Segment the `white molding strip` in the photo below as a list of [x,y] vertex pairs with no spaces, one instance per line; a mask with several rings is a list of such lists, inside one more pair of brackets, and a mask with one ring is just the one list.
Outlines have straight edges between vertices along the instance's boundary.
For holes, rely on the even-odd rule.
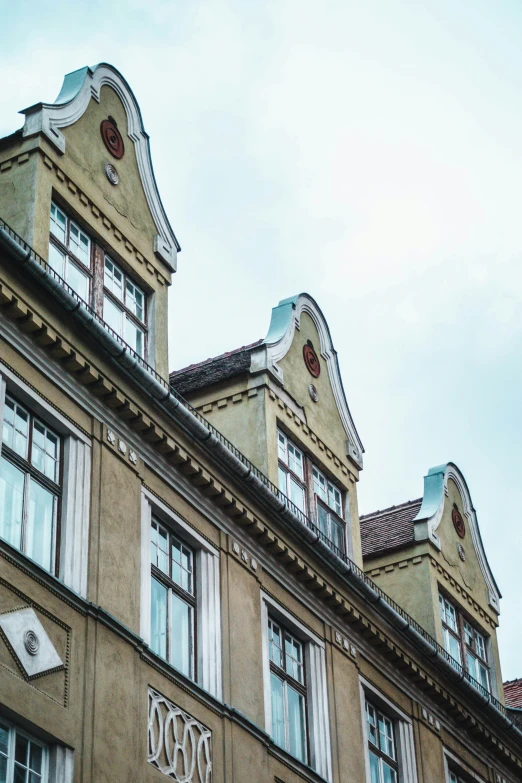
[[88,586],[90,503],[91,475],[91,447],[71,435],[65,439],[64,452],[64,480],[61,537],[60,577],[63,582],[83,597],[87,598]]

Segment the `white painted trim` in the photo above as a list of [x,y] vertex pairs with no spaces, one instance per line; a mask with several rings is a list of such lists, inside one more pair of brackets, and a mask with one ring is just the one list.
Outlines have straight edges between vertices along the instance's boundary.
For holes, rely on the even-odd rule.
[[298,638],[302,638],[306,641],[310,641],[324,650],[326,643],[310,630],[293,615],[269,595],[261,590],[261,600],[275,609],[276,615],[282,616],[286,625],[295,632]]
[[82,596],[87,598],[88,586],[90,502],[91,474],[91,447],[71,435],[64,440],[64,471],[61,536],[60,549],[60,579]]
[[449,774],[450,772],[448,760],[452,762],[464,773],[466,777],[470,777],[478,783],[485,783],[485,780],[474,772],[472,768],[470,767],[447,748],[443,746],[443,752],[445,775],[446,782],[450,783],[450,779]]
[[74,773],[74,750],[70,748],[60,745],[52,745],[49,750],[49,779],[50,783],[73,783]]
[[[333,346],[327,322],[317,304],[308,294],[302,293],[293,300],[286,300],[273,310],[271,327],[268,335],[263,344],[253,351],[251,357],[251,372],[258,372],[262,370],[270,370],[283,386],[284,382],[283,372],[277,364],[288,352],[292,344],[296,329],[300,330],[300,320],[303,313],[309,314],[318,332],[320,341],[320,354],[326,364],[328,375],[337,407],[347,438],[346,453],[361,469],[363,464],[363,447],[352,418],[346,399],[338,364],[337,353]],[[283,312],[286,307],[290,309],[286,316]]]
[[368,737],[366,715],[366,698],[372,699],[372,695],[377,704],[381,703],[385,705],[385,713],[392,719],[394,723],[399,769],[399,777],[402,783],[414,783],[418,782],[413,726],[412,719],[399,708],[378,689],[362,676],[359,677],[360,687],[361,713],[364,744],[364,753],[367,783],[371,783],[368,750]]
[[90,510],[91,464],[91,445],[89,439],[67,419],[44,400],[31,388],[0,362],[0,433],[2,428],[4,402],[8,379],[9,391],[49,425],[62,435],[64,444],[63,455],[63,487],[59,578],[69,587],[83,597],[87,599],[88,581],[88,565]]
[[268,622],[269,608],[275,617],[283,617],[285,625],[306,643],[305,660],[307,683],[307,719],[309,728],[310,750],[310,766],[327,781],[332,781],[332,768],[329,707],[326,674],[325,643],[264,591],[260,591],[261,604],[263,681],[265,720],[265,729],[270,736],[272,732],[271,711],[270,666],[268,648]]
[[196,664],[198,684],[218,699],[222,699],[222,661],[219,551],[180,517],[148,490],[142,486],[141,497],[141,535],[140,634],[146,643],[150,645],[151,593],[150,527],[153,514],[172,529],[181,531],[183,538],[196,549],[196,577],[197,625],[196,629],[198,655]]
[[140,109],[135,97],[122,75],[110,65],[102,63],[92,68],[86,67],[65,76],[61,91],[55,104],[39,103],[21,112],[26,116],[23,131],[24,137],[40,133],[44,134],[60,153],[65,153],[66,145],[65,137],[60,129],[70,126],[81,118],[89,106],[91,99],[100,102],[101,88],[106,85],[112,88],[120,98],[125,109],[128,125],[128,138],[133,142],[140,176],[147,202],[157,230],[151,250],[157,256],[172,270],[176,270],[176,256],[179,246],[168,220],[160,198],[153,170],[148,135],[144,129]]
[[90,438],[45,400],[32,388],[22,380],[0,361],[0,374],[9,382],[9,388],[15,388],[14,394],[23,402],[27,402],[35,413],[43,418],[54,429],[61,434],[73,435],[74,437],[88,445],[91,443]]
[[185,522],[185,520],[145,487],[142,487],[142,493],[148,500],[151,505],[155,507],[155,514],[171,523],[174,522],[176,526],[182,527],[184,537],[193,542],[196,547],[204,549],[213,555],[219,558],[219,550],[205,538]]

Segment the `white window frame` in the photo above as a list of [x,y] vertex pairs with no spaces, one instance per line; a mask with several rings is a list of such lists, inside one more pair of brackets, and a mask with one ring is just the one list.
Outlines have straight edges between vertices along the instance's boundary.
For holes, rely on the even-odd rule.
[[23,404],[30,408],[33,413],[62,437],[64,442],[63,463],[63,480],[59,564],[58,578],[68,587],[83,597],[87,599],[88,583],[88,566],[91,466],[91,440],[67,419],[39,396],[10,370],[0,362],[0,433],[2,429],[6,390]]
[[[474,780],[478,783],[485,783],[485,779],[475,773],[472,769],[447,748],[443,747],[444,768],[445,774],[445,779],[446,783],[451,783],[450,773],[457,775],[457,779],[460,780],[459,775],[463,773],[466,779]],[[455,770],[456,767],[458,771]]]
[[220,584],[219,551],[151,492],[142,486],[141,501],[141,580],[140,634],[146,644],[150,645],[151,615],[151,552],[150,535],[152,516],[179,535],[194,550],[196,565],[196,630],[197,640],[196,683],[221,701],[222,694],[221,606],[220,597]]
[[369,743],[366,714],[366,701],[368,700],[375,706],[382,709],[388,718],[393,721],[400,783],[418,783],[413,726],[412,719],[401,710],[365,678],[360,677],[360,689],[361,711],[364,746],[366,775],[366,783],[371,783],[369,757],[368,751]]
[[74,771],[74,750],[59,744],[50,744],[22,729],[11,720],[0,714],[0,722],[9,727],[10,731],[9,740],[9,753],[8,774],[13,771],[14,763],[14,738],[17,734],[23,736],[31,742],[40,746],[43,750],[41,783],[73,783]]
[[276,620],[280,618],[281,623],[304,644],[304,658],[307,687],[307,715],[309,742],[309,765],[327,781],[332,781],[332,766],[329,709],[326,674],[325,643],[266,593],[261,590],[262,656],[264,692],[265,728],[268,734],[272,734],[272,723],[270,677],[270,666],[268,640],[268,619],[269,615]]

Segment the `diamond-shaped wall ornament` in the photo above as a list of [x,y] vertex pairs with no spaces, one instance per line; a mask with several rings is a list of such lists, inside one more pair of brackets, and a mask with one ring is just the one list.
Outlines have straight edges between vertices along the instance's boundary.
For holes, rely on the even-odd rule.
[[26,674],[30,678],[61,667],[63,663],[48,635],[33,609],[29,607],[0,615],[0,628],[7,639],[16,657]]

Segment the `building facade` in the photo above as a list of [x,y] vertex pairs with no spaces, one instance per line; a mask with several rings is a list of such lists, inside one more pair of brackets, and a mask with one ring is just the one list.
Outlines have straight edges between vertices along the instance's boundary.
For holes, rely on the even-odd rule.
[[0,590],[0,781],[11,783],[86,783],[90,782],[269,783],[513,783],[522,779],[522,723],[505,703],[496,640],[500,595],[483,550],[476,514],[462,473],[452,462],[429,471],[422,499],[358,519],[357,486],[363,465],[363,446],[349,410],[328,325],[317,303],[307,293],[283,301],[273,310],[268,335],[258,342],[168,375],[167,297],[180,247],[160,201],[139,106],[125,78],[108,64],[69,73],[56,102],[26,108],[23,128],[0,141]]

